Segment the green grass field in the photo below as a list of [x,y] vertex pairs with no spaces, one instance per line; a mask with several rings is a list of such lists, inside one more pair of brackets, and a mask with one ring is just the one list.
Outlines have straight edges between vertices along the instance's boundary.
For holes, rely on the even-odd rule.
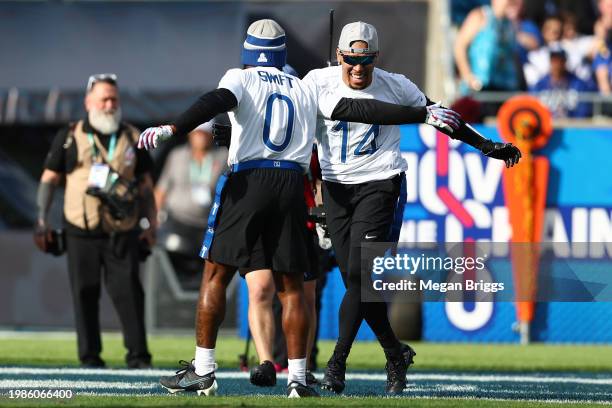
[[[357,407],[368,406],[453,407],[458,405],[472,407],[548,407],[558,404],[570,407],[612,400],[612,347],[592,345],[500,345],[411,343],[417,352],[414,365],[409,372],[409,388],[404,397],[386,398],[381,391],[384,386],[384,355],[376,342],[359,342],[354,346],[348,363],[349,371],[358,376],[347,380],[347,396],[332,396],[328,394],[322,399],[296,401],[277,396],[284,391],[281,378],[277,387],[263,391],[250,385],[244,375],[237,372],[238,355],[244,351],[244,341],[235,337],[221,337],[217,345],[217,358],[220,366],[219,383],[224,395],[211,398],[184,395],[168,396],[157,384],[158,375],[170,374],[180,359],[192,359],[195,343],[191,336],[150,336],[150,345],[156,370],[131,373],[126,370],[101,370],[97,372],[82,372],[69,367],[77,367],[75,337],[70,335],[13,334],[0,337],[0,406],[86,406],[90,407],[129,406],[137,407],[152,406],[344,406]],[[68,400],[8,399],[8,391],[17,387],[37,389],[46,384],[58,389],[74,386],[75,397]],[[118,334],[105,334],[103,356],[109,367],[124,368],[122,339]],[[322,341],[319,363],[322,368],[332,349],[333,342]],[[376,379],[359,378],[359,372],[365,372]]]
[[[282,397],[233,397],[195,398],[169,396],[162,397],[79,397],[72,400],[54,401],[4,401],[0,400],[0,407],[13,406],[17,407],[46,406],[120,407],[194,407],[199,406],[232,407],[309,407],[317,406],[326,407],[340,406],[353,407],[381,407],[442,408],[458,407],[489,408],[546,407],[550,408],[553,404],[549,402],[536,402],[493,400],[443,399],[382,398],[370,397],[360,398],[356,397],[338,398],[322,398],[316,401],[312,399],[292,400]],[[585,403],[564,403],[562,407],[586,407]]]
[[[612,368],[612,346],[590,345],[551,345],[535,344],[523,346],[513,344],[503,345],[479,344],[441,344],[416,342],[411,344],[417,352],[414,368],[420,370],[464,371],[563,371],[610,372]],[[78,362],[76,355],[76,340],[71,336],[45,338],[43,342],[37,335],[18,335],[12,338],[0,338],[0,365],[59,366],[77,366]],[[155,367],[174,368],[180,359],[190,360],[194,355],[195,340],[190,336],[150,336],[150,348],[153,355]],[[379,345],[374,342],[356,342],[351,352],[348,363],[351,370],[382,370],[385,363],[384,356]],[[236,337],[221,337],[217,344],[216,357],[220,368],[231,369],[237,368],[239,354],[244,352],[245,341]],[[103,357],[110,367],[124,367],[124,350],[121,337],[117,334],[106,334],[103,338]],[[323,367],[332,352],[334,342],[330,341],[320,341],[319,366]],[[255,352],[251,343],[251,354]]]

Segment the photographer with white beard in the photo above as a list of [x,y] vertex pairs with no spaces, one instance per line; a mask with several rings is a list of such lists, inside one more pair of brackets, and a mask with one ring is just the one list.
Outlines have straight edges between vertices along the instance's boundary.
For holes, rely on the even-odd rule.
[[[79,358],[83,367],[103,367],[99,319],[99,302],[102,278],[119,316],[127,349],[126,362],[129,368],[148,368],[152,364],[147,345],[144,320],[144,294],[139,275],[140,258],[154,242],[156,219],[152,177],[153,162],[146,151],[136,149],[140,130],[122,121],[116,74],[100,74],[89,77],[85,99],[87,117],[60,130],[54,140],[47,156],[37,195],[38,217],[34,238],[36,245],[43,251],[60,255],[65,245],[67,251],[68,267],[74,306]],[[65,177],[64,209],[64,233],[51,232],[47,219],[55,188]]]

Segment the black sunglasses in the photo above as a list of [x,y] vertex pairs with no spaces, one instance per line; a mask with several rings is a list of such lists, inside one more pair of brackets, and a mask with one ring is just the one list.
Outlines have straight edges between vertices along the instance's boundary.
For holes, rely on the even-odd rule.
[[376,54],[372,54],[355,56],[351,56],[340,53],[345,63],[352,66],[360,65],[364,65],[364,66],[372,64],[376,58]]
[[91,91],[91,90],[96,83],[100,82],[104,82],[109,83],[113,85],[117,85],[117,75],[112,73],[102,73],[104,74],[99,74],[91,75],[88,80],[87,88],[87,92]]

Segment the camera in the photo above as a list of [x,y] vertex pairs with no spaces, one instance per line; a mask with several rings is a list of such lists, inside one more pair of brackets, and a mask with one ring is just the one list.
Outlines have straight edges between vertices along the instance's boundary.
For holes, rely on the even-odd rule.
[[109,177],[109,181],[104,188],[95,187],[91,186],[86,189],[86,194],[98,198],[103,206],[107,208],[113,219],[118,220],[123,220],[132,216],[136,210],[137,186],[137,180],[129,181],[121,177],[116,173],[113,172]]

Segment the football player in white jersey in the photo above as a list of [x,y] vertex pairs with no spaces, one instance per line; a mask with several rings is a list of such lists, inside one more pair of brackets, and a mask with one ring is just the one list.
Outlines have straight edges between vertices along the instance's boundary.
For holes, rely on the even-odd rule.
[[171,392],[194,391],[201,395],[211,395],[216,392],[217,384],[214,373],[216,366],[214,356],[217,332],[225,313],[225,290],[237,268],[242,274],[255,270],[269,269],[273,271],[276,289],[283,306],[283,327],[287,343],[289,366],[287,393],[289,397],[318,396],[305,382],[306,348],[309,319],[304,303],[303,278],[309,267],[308,255],[306,251],[306,210],[302,190],[302,176],[309,164],[317,115],[340,120],[384,124],[427,122],[452,132],[459,127],[458,114],[440,107],[434,109],[414,108],[370,100],[356,100],[330,95],[320,100],[313,87],[281,71],[286,62],[285,32],[274,20],[258,20],[249,27],[242,51],[243,69],[231,69],[222,78],[217,89],[205,94],[172,124],[148,128],[140,136],[139,147],[149,149],[176,134],[184,134],[222,112],[229,112],[233,129],[228,160],[231,172],[219,180],[200,256],[205,259],[205,264],[196,316],[196,353],[192,363],[185,362],[175,376],[161,378],[160,384]]
[[[405,191],[405,172],[407,165],[400,152],[400,130],[398,126],[383,126],[334,120],[319,116],[317,124],[317,143],[323,179],[323,199],[331,240],[347,291],[344,296],[339,310],[339,337],[333,354],[329,361],[322,384],[323,388],[339,393],[343,391],[347,356],[363,319],[365,319],[374,332],[384,350],[387,360],[387,392],[393,394],[401,393],[406,385],[406,368],[413,363],[414,350],[398,341],[389,323],[386,303],[371,285],[361,283],[371,281],[371,268],[362,268],[362,242],[397,242],[403,214],[405,195],[402,203],[400,191]],[[330,93],[337,97],[373,99],[432,110],[438,109],[438,105],[431,103],[419,88],[403,75],[391,73],[375,67],[379,49],[377,31],[372,25],[362,22],[354,22],[343,27],[336,53],[339,65],[311,71],[303,80],[315,86],[321,98],[326,98]],[[520,152],[514,146],[492,142],[483,138],[462,122],[461,127],[451,134],[445,128],[441,130],[478,148],[489,156],[505,160],[507,165],[513,165],[520,157]],[[363,291],[367,291],[371,302],[362,301]],[[368,253],[364,258],[371,259],[378,254]]]
[[161,378],[160,383],[171,392],[192,391],[206,395],[216,393],[214,352],[217,332],[225,312],[225,290],[237,267],[241,273],[263,269],[272,269],[284,313],[283,317],[289,360],[288,396],[299,397],[318,395],[305,381],[305,356],[307,332],[309,323],[303,295],[303,276],[308,261],[306,251],[306,210],[302,192],[302,175],[309,165],[312,143],[317,105],[311,90],[298,79],[279,70],[286,62],[285,32],[277,23],[271,20],[259,20],[249,27],[242,51],[242,62],[246,69],[230,69],[221,79],[217,90],[204,95],[173,124],[146,130],[140,138],[144,148],[172,135],[187,132],[206,117],[228,110],[233,129],[228,158],[231,173],[219,181],[200,256],[206,260],[196,323],[197,346],[193,363],[186,363],[184,369],[174,376]]

